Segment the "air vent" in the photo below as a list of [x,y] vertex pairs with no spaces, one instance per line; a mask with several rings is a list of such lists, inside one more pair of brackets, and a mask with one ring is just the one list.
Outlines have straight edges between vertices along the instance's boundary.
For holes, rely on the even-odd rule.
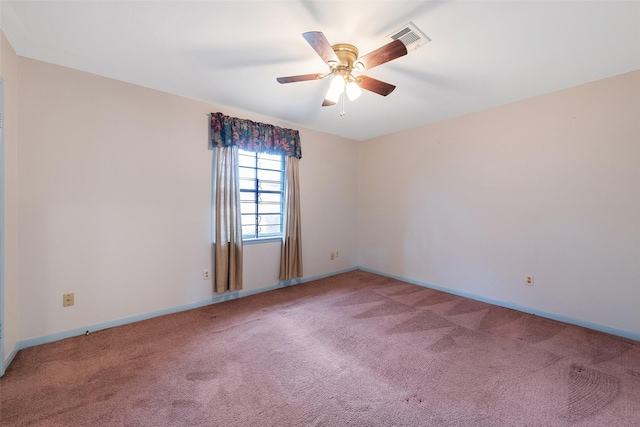
[[413,22],[409,22],[409,23],[403,26],[389,35],[388,37],[394,40],[401,40],[405,45],[408,51],[412,51],[432,40],[427,36],[420,30],[416,26]]

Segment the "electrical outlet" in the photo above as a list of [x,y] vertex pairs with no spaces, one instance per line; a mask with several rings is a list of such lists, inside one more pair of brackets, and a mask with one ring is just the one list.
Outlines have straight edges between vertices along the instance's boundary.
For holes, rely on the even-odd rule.
[[529,286],[533,286],[534,284],[534,276],[532,275],[527,275],[526,278],[525,284]]
[[74,293],[66,293],[68,294],[63,294],[63,307],[73,306],[74,304]]
[[204,269],[206,270],[203,270],[203,280],[207,280],[210,279],[210,271],[208,269]]
[[334,260],[335,256],[335,254],[336,253],[332,252],[330,254],[330,260]]

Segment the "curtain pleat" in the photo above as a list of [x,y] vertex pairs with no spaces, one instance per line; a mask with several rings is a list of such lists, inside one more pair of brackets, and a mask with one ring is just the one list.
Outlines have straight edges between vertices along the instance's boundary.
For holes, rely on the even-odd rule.
[[283,241],[281,255],[280,280],[290,280],[294,278],[303,276],[302,251],[301,220],[300,198],[299,187],[299,159],[295,157],[285,157],[285,210],[283,222]]
[[242,289],[243,251],[242,233],[240,209],[240,197],[238,173],[238,155],[236,146],[215,148],[215,185],[214,230],[215,228],[214,243],[215,289],[217,293]]

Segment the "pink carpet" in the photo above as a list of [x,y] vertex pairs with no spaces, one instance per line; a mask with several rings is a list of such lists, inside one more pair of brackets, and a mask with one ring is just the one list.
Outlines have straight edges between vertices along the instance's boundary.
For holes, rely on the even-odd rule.
[[640,425],[640,346],[638,342],[443,293],[361,271],[355,271],[325,279],[77,337],[20,351],[0,382],[0,425],[5,426],[629,426]]

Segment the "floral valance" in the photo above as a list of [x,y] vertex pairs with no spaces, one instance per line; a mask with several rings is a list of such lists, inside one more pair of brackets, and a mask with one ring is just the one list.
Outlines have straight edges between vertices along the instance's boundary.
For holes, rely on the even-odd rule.
[[211,113],[211,138],[213,147],[224,147],[236,145],[240,148],[257,152],[290,156],[301,158],[301,147],[299,134],[297,130],[283,128],[272,125],[227,116],[220,113]]

